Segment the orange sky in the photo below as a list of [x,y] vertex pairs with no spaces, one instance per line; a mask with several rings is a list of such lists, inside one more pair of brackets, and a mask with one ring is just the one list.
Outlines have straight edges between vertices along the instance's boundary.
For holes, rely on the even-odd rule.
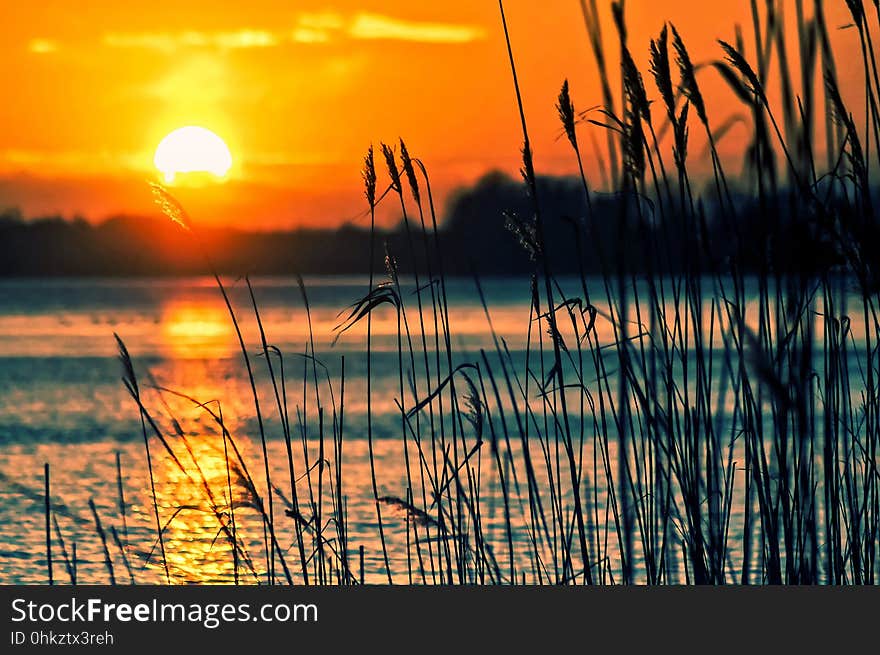
[[[298,225],[335,225],[358,216],[365,208],[358,171],[367,145],[404,136],[412,152],[425,160],[442,195],[494,168],[517,171],[521,137],[495,0],[450,0],[435,3],[394,0],[254,0],[232,3],[203,0],[124,2],[117,0],[34,0],[6,4],[0,32],[0,76],[5,82],[5,100],[0,105],[0,207],[19,206],[26,215],[80,214],[96,220],[117,213],[155,213],[145,179],[159,179],[152,165],[153,151],[164,134],[192,123],[212,129],[229,144],[235,162],[226,183],[177,191],[196,220],[233,224],[248,229]],[[600,102],[600,94],[578,0],[510,0],[506,3],[539,172],[564,173],[575,170],[565,139],[560,140],[554,102],[562,79],[570,78],[576,104],[582,109]],[[677,25],[697,62],[718,56],[714,38],[733,39],[735,22],[749,25],[748,1],[713,2],[629,0],[630,46],[643,65],[649,40],[668,19]],[[848,18],[843,0],[830,0],[826,12],[840,60],[856,56],[857,36],[854,30],[837,30]],[[710,92],[710,109],[721,123],[735,104],[728,93]],[[859,90],[861,65],[842,65],[845,88]],[[723,148],[735,152],[744,132],[732,131]],[[711,70],[702,74],[708,89],[721,89]],[[615,37],[605,16],[605,40],[613,53]],[[794,2],[785,1],[786,9],[793,20]],[[598,180],[595,166],[588,162],[589,173]]]

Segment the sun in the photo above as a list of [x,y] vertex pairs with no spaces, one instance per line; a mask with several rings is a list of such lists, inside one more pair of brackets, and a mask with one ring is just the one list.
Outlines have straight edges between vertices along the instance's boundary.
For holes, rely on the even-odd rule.
[[154,157],[154,165],[164,176],[166,183],[173,183],[177,174],[194,173],[208,173],[219,179],[225,177],[232,165],[232,157],[228,147],[221,137],[210,130],[197,126],[186,126],[177,129],[165,136],[157,146]]

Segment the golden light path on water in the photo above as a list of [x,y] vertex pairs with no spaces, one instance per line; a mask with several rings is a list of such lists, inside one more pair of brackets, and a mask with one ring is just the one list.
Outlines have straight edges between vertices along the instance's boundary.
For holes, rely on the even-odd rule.
[[217,359],[229,356],[237,347],[235,333],[228,314],[219,302],[213,301],[174,300],[164,307],[161,322],[161,334],[163,347],[170,356],[181,358],[212,358]]
[[[160,457],[154,470],[158,501],[167,519],[164,535],[165,554],[171,576],[180,581],[195,582],[203,581],[227,582],[235,578],[234,568],[236,557],[248,558],[246,552],[232,554],[233,536],[233,512],[238,504],[238,520],[242,527],[246,524],[244,508],[250,501],[243,492],[238,476],[228,466],[222,447],[222,437],[202,435],[186,439],[185,446],[178,459],[182,468],[170,457]],[[161,558],[153,558],[152,568],[162,573]],[[234,485],[230,496],[230,478]]]

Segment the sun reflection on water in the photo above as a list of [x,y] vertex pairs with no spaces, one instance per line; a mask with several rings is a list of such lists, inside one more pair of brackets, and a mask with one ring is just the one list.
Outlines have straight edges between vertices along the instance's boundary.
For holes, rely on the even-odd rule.
[[[222,435],[207,435],[194,438],[179,437],[175,443],[177,462],[165,452],[158,456],[154,465],[155,484],[164,530],[165,555],[172,581],[184,583],[233,583],[236,578],[236,563],[240,579],[252,577],[254,570],[249,551],[249,539],[259,531],[260,520],[250,488],[230,449],[224,454]],[[162,560],[157,548],[150,560],[150,566],[164,575]],[[233,552],[234,543],[238,551]]]
[[230,355],[236,347],[234,331],[229,316],[220,303],[189,300],[185,301],[172,301],[164,307],[161,328],[162,346],[170,356],[183,359],[200,358],[222,358]]

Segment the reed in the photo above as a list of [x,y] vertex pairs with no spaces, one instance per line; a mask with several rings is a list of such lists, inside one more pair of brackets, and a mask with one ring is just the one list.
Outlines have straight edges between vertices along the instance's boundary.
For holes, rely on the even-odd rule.
[[62,533],[56,515],[52,515],[52,521],[54,530],[59,547],[61,550],[62,556],[69,579],[71,584],[75,584],[75,576],[72,564],[72,560],[68,553]]
[[99,516],[93,499],[89,498],[89,506],[94,520],[95,530],[100,540],[102,546],[104,557],[104,561],[109,578],[109,583],[114,586],[116,583],[114,572],[113,561],[107,543],[106,534]]
[[46,558],[49,585],[54,585],[52,553],[51,524],[52,512],[51,508],[50,487],[50,468],[48,462],[44,464],[44,502]]
[[126,515],[127,514],[125,497],[123,483],[121,457],[121,453],[117,451],[115,456],[116,460],[118,506],[126,547],[128,543],[128,531]]
[[[138,406],[150,482],[150,490],[156,529],[165,575],[166,583],[170,584],[170,575],[165,548],[163,531],[161,524],[153,468],[153,462],[150,450],[149,436],[147,430],[147,414],[141,400],[140,391],[131,357],[124,343],[118,335],[114,335],[118,345],[120,359],[124,370],[123,383]],[[157,432],[167,449],[171,452],[158,429]]]

